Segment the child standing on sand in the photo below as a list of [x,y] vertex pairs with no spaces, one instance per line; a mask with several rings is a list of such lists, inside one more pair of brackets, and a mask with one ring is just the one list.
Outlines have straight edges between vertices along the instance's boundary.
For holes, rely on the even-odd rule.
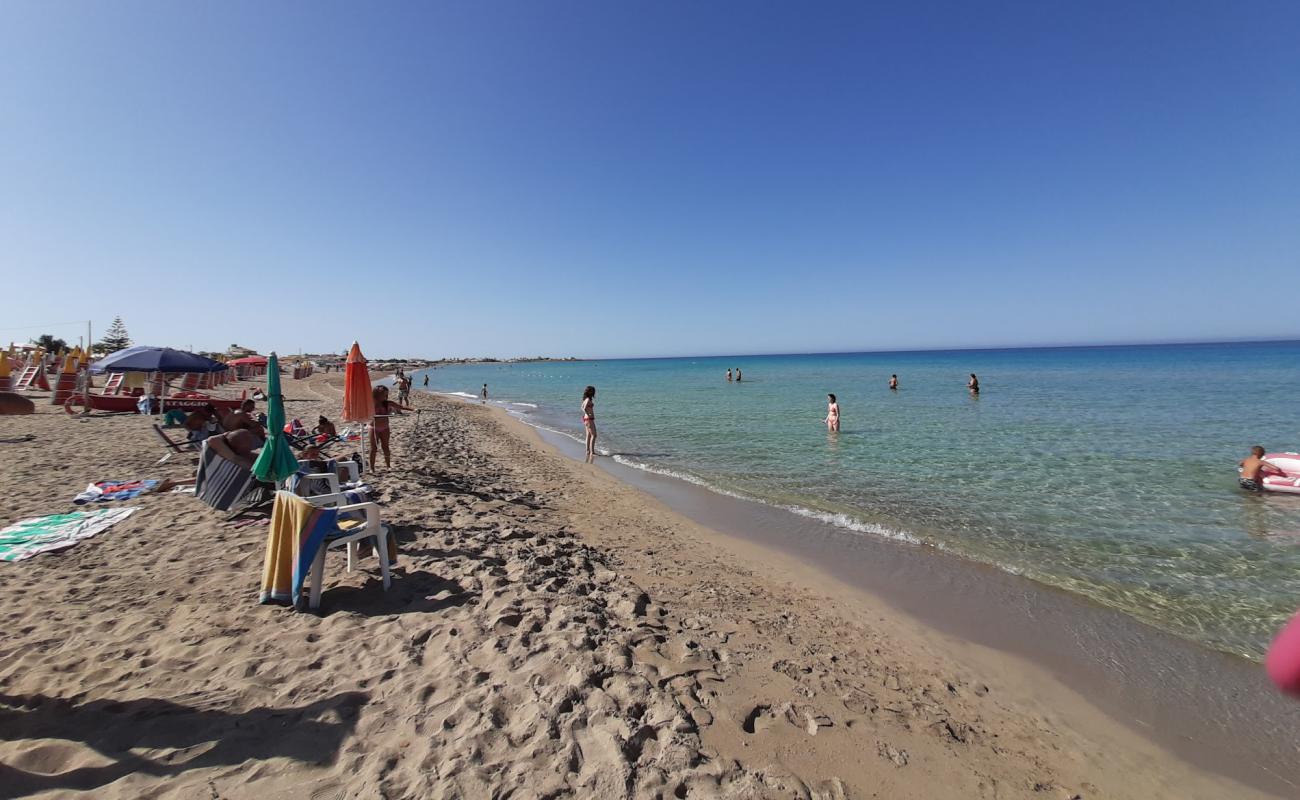
[[585,388],[581,405],[582,416],[586,437],[586,455],[590,458],[595,455],[595,444],[597,436],[594,407],[595,387],[590,385]]

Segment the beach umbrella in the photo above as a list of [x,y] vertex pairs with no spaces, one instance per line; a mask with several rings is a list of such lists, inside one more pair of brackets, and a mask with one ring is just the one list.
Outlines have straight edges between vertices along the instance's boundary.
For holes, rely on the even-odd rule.
[[367,362],[360,350],[358,343],[353,342],[345,365],[344,400],[342,417],[345,421],[367,423],[374,419],[374,403]]
[[363,423],[361,449],[363,460],[366,452],[365,433],[365,424],[374,419],[374,403],[367,362],[360,350],[358,342],[353,341],[345,365],[344,398],[342,417],[344,421]]
[[114,353],[93,363],[89,369],[93,372],[133,372],[202,373],[216,372],[228,369],[225,364],[196,354],[164,347],[134,346]]
[[[196,354],[170,348],[149,346],[135,346],[114,353],[93,363],[88,370],[93,373],[106,372],[195,373],[211,373],[227,369],[226,365]],[[164,412],[167,384],[165,374],[160,374],[161,385],[159,403],[159,413]]]
[[260,480],[273,483],[279,483],[297,471],[299,465],[284,434],[285,414],[276,354],[270,354],[267,387],[268,402],[267,421],[268,438],[252,468],[254,475]]

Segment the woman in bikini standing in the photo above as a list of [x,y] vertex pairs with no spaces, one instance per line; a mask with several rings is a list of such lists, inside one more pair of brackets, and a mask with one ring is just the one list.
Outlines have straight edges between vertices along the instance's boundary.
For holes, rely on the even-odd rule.
[[403,411],[410,411],[414,409],[389,400],[389,391],[387,386],[377,386],[372,390],[375,418],[371,426],[372,435],[370,445],[370,468],[374,470],[378,447],[382,446],[386,468],[391,468],[390,431],[390,416]]
[[596,392],[595,387],[589,385],[584,389],[581,405],[582,417],[586,435],[586,453],[589,458],[595,455],[595,444],[597,437],[597,432],[595,420],[594,399]]
[[835,394],[828,394],[828,414],[824,421],[827,426],[829,431],[838,432],[840,429],[840,412]]

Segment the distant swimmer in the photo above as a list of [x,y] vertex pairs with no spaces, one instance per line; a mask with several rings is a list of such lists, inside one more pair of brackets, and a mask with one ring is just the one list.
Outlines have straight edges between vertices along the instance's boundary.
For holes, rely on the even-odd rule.
[[488,399],[488,387],[486,383],[482,385],[481,396],[481,402],[486,403]]
[[840,413],[837,401],[836,395],[832,393],[828,393],[828,414],[824,421],[830,431],[840,431]]
[[1251,448],[1251,455],[1239,463],[1240,471],[1239,484],[1241,488],[1250,491],[1263,491],[1262,477],[1267,474],[1286,474],[1263,459],[1266,451],[1264,447],[1257,445]]
[[972,395],[978,395],[980,391],[979,382],[975,373],[971,373],[968,383],[968,389]]
[[898,383],[897,374],[892,374],[889,383],[889,388],[892,390],[898,390]]
[[597,435],[594,406],[594,398],[596,394],[596,387],[588,385],[584,390],[580,407],[581,409],[586,441],[586,454],[589,459],[595,455],[595,446]]
[[733,376],[732,371],[729,367],[726,372],[726,382],[733,382]]
[[742,374],[740,368],[736,368],[735,373],[735,378],[736,382],[740,382],[742,379]]

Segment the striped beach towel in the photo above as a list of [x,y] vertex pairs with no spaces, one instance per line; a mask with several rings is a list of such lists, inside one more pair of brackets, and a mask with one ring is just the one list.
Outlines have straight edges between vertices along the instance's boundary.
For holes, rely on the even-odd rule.
[[269,530],[259,603],[287,602],[297,606],[304,582],[318,553],[330,534],[338,531],[338,513],[334,509],[317,508],[291,492],[279,491],[275,495]]
[[135,507],[125,508],[107,508],[25,519],[0,530],[0,561],[19,561],[41,553],[69,547],[81,540],[93,536],[117,523],[136,511]]

